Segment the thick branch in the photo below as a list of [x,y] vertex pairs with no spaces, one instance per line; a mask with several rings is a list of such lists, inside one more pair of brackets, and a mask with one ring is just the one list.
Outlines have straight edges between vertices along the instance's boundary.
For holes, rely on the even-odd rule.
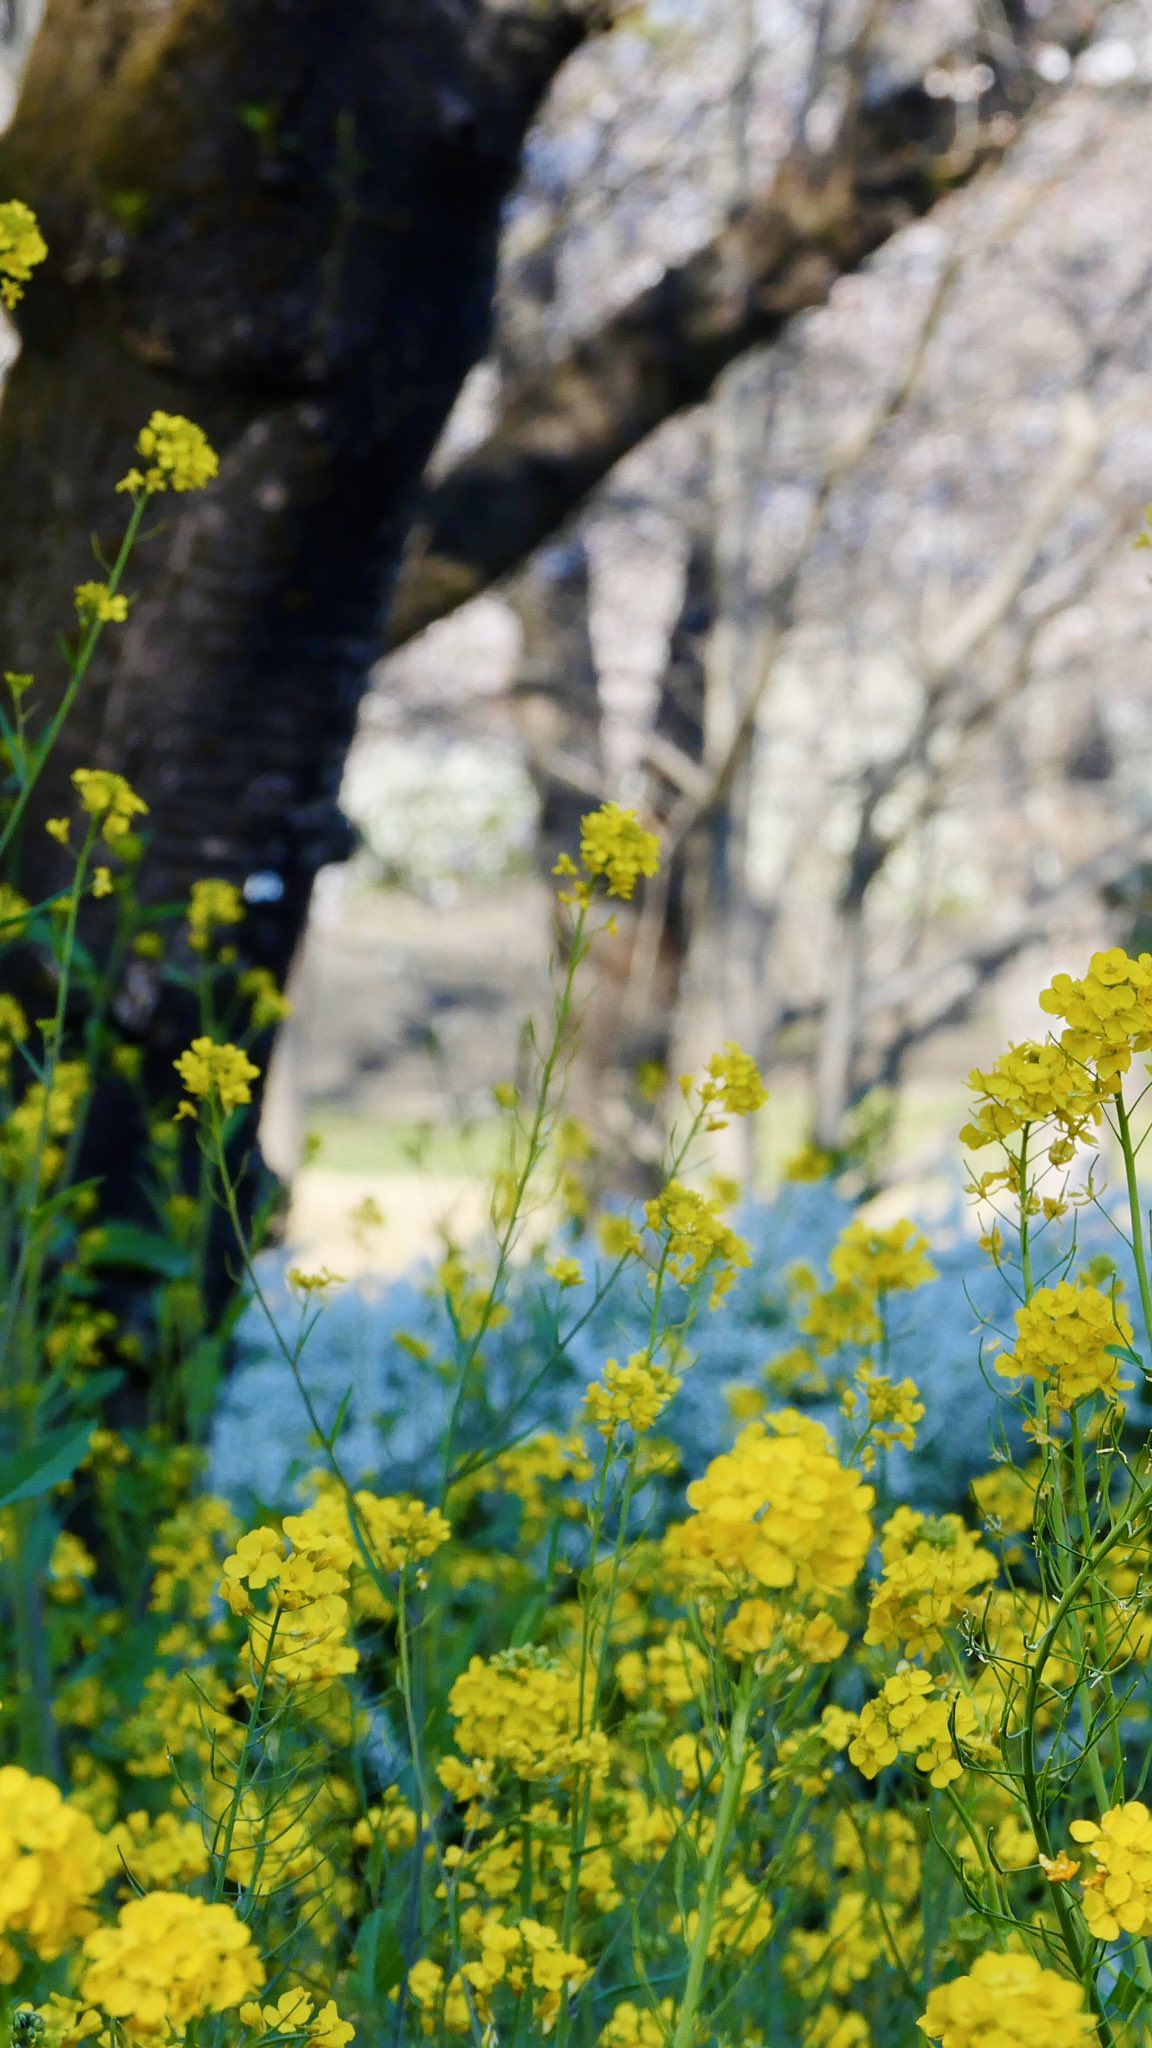
[[[410,544],[392,612],[391,644],[399,645],[509,571],[571,514],[614,465],[667,418],[702,399],[725,366],[750,347],[775,340],[794,316],[825,301],[838,277],[853,270],[901,228],[1007,151],[1024,117],[1049,94],[1031,61],[1031,30],[1024,26],[1013,41],[1000,36],[984,55],[994,82],[961,122],[952,103],[931,98],[917,82],[887,89],[851,111],[829,151],[817,157],[802,143],[784,160],[768,193],[729,220],[717,238],[553,362],[507,388],[492,432],[430,491]],[[1082,41],[1095,13],[1086,0],[1065,32],[1070,47]],[[1051,44],[1057,28],[1048,16],[1042,40]]]

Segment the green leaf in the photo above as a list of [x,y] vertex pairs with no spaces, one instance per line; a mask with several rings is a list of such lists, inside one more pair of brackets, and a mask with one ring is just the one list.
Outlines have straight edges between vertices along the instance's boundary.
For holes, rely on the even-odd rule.
[[214,1411],[222,1373],[222,1347],[213,1337],[204,1336],[196,1343],[180,1367],[180,1379],[190,1425],[196,1432],[209,1421]]
[[392,1923],[392,1916],[383,1908],[375,1908],[363,1921],[357,1934],[355,1944],[362,1995],[368,2000],[382,2003],[401,1980],[405,1968],[404,1955]]
[[189,1254],[163,1235],[130,1223],[114,1222],[103,1226],[88,1239],[83,1247],[87,1264],[97,1267],[121,1267],[170,1279],[183,1277],[190,1269]]
[[15,1456],[0,1463],[0,1508],[40,1497],[71,1477],[88,1450],[92,1431],[91,1422],[85,1422],[54,1431]]
[[1129,2017],[1136,2013],[1147,1998],[1148,1993],[1135,1977],[1125,1972],[1121,1972],[1117,1976],[1109,1994],[1109,2005],[1124,2015]]

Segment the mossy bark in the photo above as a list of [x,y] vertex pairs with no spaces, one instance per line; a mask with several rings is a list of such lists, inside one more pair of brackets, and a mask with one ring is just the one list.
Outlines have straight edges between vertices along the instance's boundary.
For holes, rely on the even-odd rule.
[[[302,927],[315,869],[345,849],[336,795],[362,692],[384,642],[385,614],[421,474],[465,374],[487,345],[499,218],[528,122],[549,79],[589,25],[572,0],[50,0],[13,127],[0,143],[0,192],[35,206],[51,249],[20,310],[22,348],[0,410],[0,666],[34,671],[43,708],[64,685],[56,639],[71,627],[71,588],[93,572],[90,543],[111,544],[124,520],[113,486],[130,462],[134,435],[155,406],[196,418],[221,452],[220,481],[200,497],[162,499],[128,579],[135,598],[128,625],[109,632],[43,792],[40,816],[61,808],[67,773],[82,760],[126,772],[152,809],[144,888],[155,899],[180,902],[198,875],[262,880],[241,932],[241,961],[285,974]],[[190,1021],[162,977],[141,974],[121,1010],[160,1088]],[[126,1133],[118,1113],[97,1116],[93,1171],[104,1174],[114,1209],[131,1203],[139,1134]],[[34,820],[23,851],[28,890],[53,883],[57,853]]]

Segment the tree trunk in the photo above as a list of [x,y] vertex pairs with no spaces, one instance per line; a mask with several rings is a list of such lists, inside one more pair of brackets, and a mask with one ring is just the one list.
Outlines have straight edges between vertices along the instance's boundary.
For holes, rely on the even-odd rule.
[[510,691],[512,707],[540,804],[537,850],[541,869],[548,876],[561,852],[574,853],[579,843],[581,818],[604,798],[597,666],[590,631],[589,563],[584,543],[576,536],[541,551],[508,593],[522,630],[520,655]]
[[[550,78],[590,25],[573,0],[173,0],[54,0],[33,51],[15,124],[0,146],[0,191],[36,207],[52,252],[21,307],[22,351],[0,413],[0,623],[5,667],[36,670],[42,707],[60,690],[55,637],[69,627],[71,587],[91,574],[90,535],[108,545],[124,516],[112,489],[153,406],[191,415],[222,453],[220,481],[199,499],[163,499],[128,581],[136,597],[128,626],[110,631],[43,792],[42,812],[61,809],[67,773],[81,760],[124,771],[152,807],[143,884],[150,898],[180,902],[197,876],[223,875],[248,891],[239,960],[285,974],[306,914],[313,873],[346,847],[336,796],[361,694],[383,644],[386,610],[422,470],[466,373],[487,346],[498,226],[527,125]],[[159,1087],[190,1025],[186,1002],[141,966],[122,1012]],[[95,1118],[92,1170],[130,1207],[141,1133],[125,1134],[119,1105]],[[35,824],[25,843],[25,887],[37,892],[56,881],[55,850]]]

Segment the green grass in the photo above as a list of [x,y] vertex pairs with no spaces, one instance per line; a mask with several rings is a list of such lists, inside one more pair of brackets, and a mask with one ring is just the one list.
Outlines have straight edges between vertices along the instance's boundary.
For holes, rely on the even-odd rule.
[[321,1141],[313,1163],[327,1171],[389,1175],[438,1173],[487,1179],[500,1161],[501,1127],[495,1117],[469,1126],[376,1121],[344,1111],[321,1108],[312,1111],[307,1122],[308,1133]]
[[[432,1173],[488,1180],[500,1162],[503,1124],[495,1115],[467,1125],[376,1120],[336,1108],[317,1106],[308,1118],[307,1129],[322,1141],[314,1164],[331,1172],[394,1175]],[[897,1173],[911,1160],[918,1161],[935,1142],[944,1164],[959,1163],[958,1131],[969,1110],[969,1098],[963,1090],[917,1087],[905,1092],[899,1104],[893,1136],[891,1170]],[[802,1145],[808,1130],[808,1098],[801,1089],[776,1090],[757,1120],[756,1151],[758,1174],[762,1188],[770,1190],[778,1186],[783,1165]]]

